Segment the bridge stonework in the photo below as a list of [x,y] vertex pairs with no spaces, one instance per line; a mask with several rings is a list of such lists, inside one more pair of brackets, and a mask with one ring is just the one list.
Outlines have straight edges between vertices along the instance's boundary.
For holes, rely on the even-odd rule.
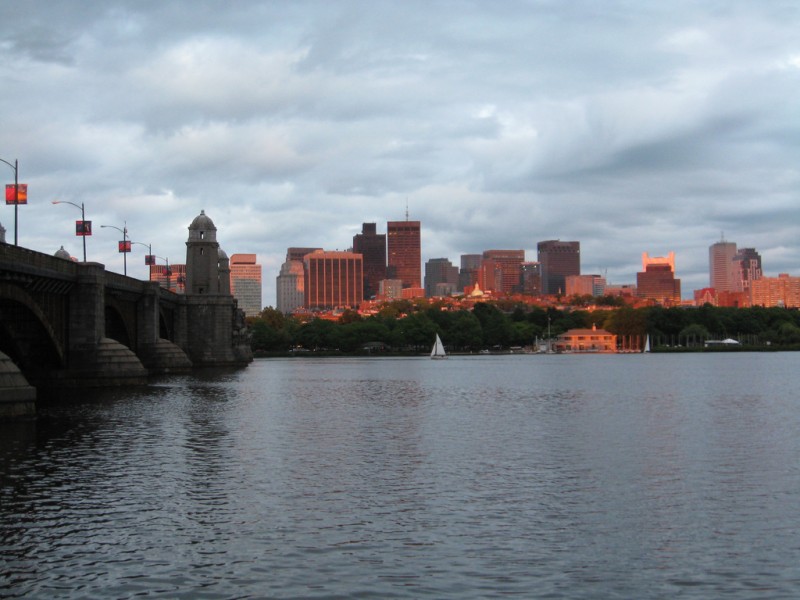
[[55,389],[145,384],[149,375],[187,371],[193,367],[244,366],[252,360],[246,329],[235,300],[230,294],[182,295],[160,288],[157,282],[143,281],[109,272],[100,263],[79,263],[0,242],[0,416],[31,413],[38,391],[49,394]]

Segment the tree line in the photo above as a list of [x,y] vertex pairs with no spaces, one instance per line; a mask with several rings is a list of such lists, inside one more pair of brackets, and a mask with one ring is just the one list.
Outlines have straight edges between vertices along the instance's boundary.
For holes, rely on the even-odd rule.
[[749,347],[759,346],[781,348],[800,346],[800,312],[794,309],[757,307],[747,308],[725,308],[706,305],[697,308],[631,307],[614,307],[612,301],[591,311],[578,305],[561,309],[536,307],[508,301],[476,303],[472,309],[453,310],[442,301],[399,300],[385,303],[374,315],[365,317],[347,309],[336,322],[327,319],[287,316],[269,306],[256,317],[248,319],[254,354],[283,353],[294,350],[349,352],[422,352],[430,348],[437,332],[450,352],[474,352],[484,349],[502,349],[531,346],[538,340],[556,336],[570,329],[598,327],[618,335],[622,339],[643,341],[649,334],[653,348],[702,347],[706,340],[732,338]]

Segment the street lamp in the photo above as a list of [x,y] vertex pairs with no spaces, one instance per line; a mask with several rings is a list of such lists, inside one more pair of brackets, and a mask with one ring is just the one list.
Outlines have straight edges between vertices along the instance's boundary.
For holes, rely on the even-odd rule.
[[154,257],[165,261],[165,268],[163,272],[166,276],[166,280],[167,284],[166,289],[169,291],[171,288],[171,282],[170,277],[172,273],[169,266],[169,262],[168,258],[164,258],[159,256],[151,255]]
[[123,234],[123,241],[119,243],[119,252],[123,253],[124,265],[124,275],[127,276],[127,253],[130,252],[130,243],[128,242],[126,221],[124,224],[124,228],[121,229],[115,226],[107,225],[101,225],[101,228],[111,228],[115,229],[119,231]]
[[76,236],[80,236],[83,237],[83,262],[86,263],[86,243],[85,238],[92,235],[91,225],[91,221],[85,221],[85,215],[84,202],[79,205],[69,201],[61,201],[55,200],[50,203],[55,205],[64,203],[69,204],[81,210],[81,214],[82,216],[81,221],[76,222]]
[[27,204],[27,184],[18,184],[18,160],[15,159],[14,164],[0,158],[1,161],[13,169],[15,178],[13,186],[9,185],[6,186],[6,204],[13,204],[15,217],[14,222],[14,245],[18,246],[18,206],[21,204]]
[[[155,265],[155,257],[152,253],[152,248],[151,244],[147,244],[139,242],[134,241],[130,241],[130,244],[134,244],[141,245],[148,248],[148,253],[145,257],[145,265],[150,266]],[[150,274],[148,271],[148,280],[150,280]]]

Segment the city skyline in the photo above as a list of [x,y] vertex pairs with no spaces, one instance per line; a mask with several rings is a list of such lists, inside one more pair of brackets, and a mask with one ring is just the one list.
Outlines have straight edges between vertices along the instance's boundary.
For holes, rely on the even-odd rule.
[[[536,260],[536,242],[552,239],[581,241],[581,272],[604,274],[609,284],[634,283],[641,253],[675,252],[683,299],[708,284],[708,247],[721,236],[761,253],[765,275],[800,274],[797,142],[800,132],[794,99],[800,75],[800,7],[778,1],[702,6],[692,2],[555,3],[511,1],[501,7],[471,3],[238,3],[231,7],[177,1],[166,5],[129,2],[34,2],[0,5],[0,34],[4,90],[0,104],[7,121],[0,132],[0,159],[19,166],[19,182],[28,185],[28,204],[18,207],[19,245],[52,254],[62,246],[73,256],[82,256],[82,240],[74,235],[81,204],[95,227],[87,242],[87,258],[122,273],[118,228],[126,228],[134,250],[127,258],[128,275],[147,279],[143,245],[151,244],[159,264],[186,262],[185,240],[190,217],[204,209],[224,235],[224,252],[256,254],[263,269],[262,302],[274,304],[275,280],[288,247],[322,245],[328,250],[347,249],[365,222],[383,223],[406,214],[422,223],[421,262],[497,248],[524,249],[527,261]],[[13,243],[16,225],[12,206],[0,208],[7,241]],[[13,168],[0,164],[7,185],[15,180]]]

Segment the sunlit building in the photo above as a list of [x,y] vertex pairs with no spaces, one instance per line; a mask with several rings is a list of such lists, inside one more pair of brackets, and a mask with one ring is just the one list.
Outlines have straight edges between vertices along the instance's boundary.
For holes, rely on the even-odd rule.
[[262,267],[257,262],[256,254],[233,254],[230,258],[231,293],[238,302],[238,307],[244,311],[246,316],[256,316],[262,311]]
[[709,248],[709,265],[710,287],[717,291],[735,291],[734,277],[733,272],[733,260],[737,252],[737,247],[736,243],[722,240],[713,244]]
[[594,326],[590,329],[572,329],[558,336],[555,343],[555,350],[558,352],[581,353],[617,353],[617,336],[603,329],[598,329]]
[[161,287],[180,294],[185,293],[186,275],[186,264],[160,264],[149,266],[149,281],[158,281]]
[[421,288],[421,226],[420,221],[407,221],[391,221],[387,223],[387,279],[400,279],[403,283],[403,287]]
[[674,261],[674,252],[670,252],[666,257],[650,257],[646,251],[642,256],[643,272],[637,273],[637,297],[653,300],[660,303],[669,305],[674,304],[680,304],[681,296],[681,280],[675,278]]
[[542,293],[546,295],[564,294],[566,287],[566,277],[570,275],[580,275],[580,241],[571,241],[549,240],[537,243],[538,261],[541,265],[542,287]]
[[518,289],[520,278],[521,266],[525,259],[524,250],[485,250],[482,255],[483,261],[492,260],[501,272],[501,280],[499,286],[495,288],[495,291],[507,294],[512,293]]
[[363,258],[361,254],[352,252],[326,251],[319,250],[308,254],[304,258],[305,298],[304,306],[308,309],[332,310],[339,308],[357,308],[363,301]]
[[386,235],[376,233],[376,223],[362,223],[362,232],[353,237],[353,251],[362,254],[363,258],[364,278],[364,299],[373,298],[379,291],[379,282],[386,278],[387,259],[386,248]]
[[800,277],[793,277],[787,274],[779,274],[778,277],[764,277],[750,282],[750,301],[753,306],[796,308],[800,307]]
[[749,293],[751,282],[762,278],[762,264],[760,254],[753,248],[742,248],[737,251],[731,262],[732,266],[732,274],[733,282],[732,291]]
[[599,297],[605,294],[606,281],[603,277],[597,274],[589,274],[585,275],[570,275],[565,278],[566,296],[586,296]]

